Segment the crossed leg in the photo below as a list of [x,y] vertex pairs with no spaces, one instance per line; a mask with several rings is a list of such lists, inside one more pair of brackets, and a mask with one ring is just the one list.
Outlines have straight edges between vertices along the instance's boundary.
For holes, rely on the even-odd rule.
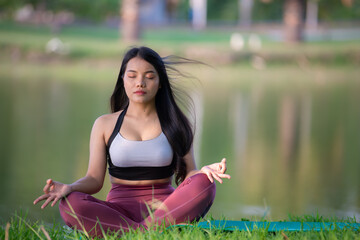
[[66,198],[62,199],[59,205],[60,213],[66,224],[71,227],[75,227],[80,230],[84,230],[92,236],[102,236],[102,229],[105,233],[111,231],[121,231],[126,232],[130,229],[138,229],[136,228],[146,229],[158,224],[164,224],[168,226],[173,224],[196,221],[205,215],[214,201],[216,189],[215,183],[211,183],[205,174],[199,173],[188,178],[175,189],[160,205],[155,211],[140,222],[134,221],[129,214],[127,207],[119,203],[108,202],[97,199],[88,194],[77,192],[70,193]]
[[215,183],[211,183],[205,174],[199,173],[188,178],[177,187],[173,193],[169,195],[153,214],[147,217],[141,224],[148,226],[154,225],[165,224],[165,226],[181,223],[185,223],[199,220],[202,217],[204,217],[210,208],[214,200],[216,191],[216,187]]
[[102,229],[105,233],[110,231],[114,232],[119,231],[127,232],[130,228],[137,229],[141,225],[128,217],[127,218],[126,210],[120,205],[105,201],[102,201],[88,194],[77,192],[72,192],[65,198],[61,200],[59,207],[61,216],[67,225],[73,228],[77,228],[79,230],[85,231],[92,236],[102,236]]

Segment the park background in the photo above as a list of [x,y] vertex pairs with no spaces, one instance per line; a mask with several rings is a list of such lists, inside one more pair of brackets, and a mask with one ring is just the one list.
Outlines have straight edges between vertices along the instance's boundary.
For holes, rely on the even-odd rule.
[[[315,215],[360,218],[360,47],[360,2],[353,0],[238,0],[192,0],[125,0],[77,1],[61,0],[55,1],[0,1],[0,185],[2,192],[0,196],[0,221],[6,221],[16,212],[27,212],[29,218],[51,222],[61,220],[56,207],[43,210],[31,204],[40,193],[47,177],[68,184],[83,176],[87,171],[89,137],[93,122],[99,116],[109,112],[109,98],[116,81],[123,54],[131,45],[145,45],[157,50],[162,57],[173,54],[201,61],[211,66],[189,65],[179,67],[191,76],[174,80],[174,84],[192,98],[194,104],[188,114],[196,123],[195,153],[198,167],[227,157],[231,179],[217,185],[217,196],[210,213],[216,218],[281,220],[290,215]],[[104,200],[110,186],[107,178],[103,190],[95,195]]]

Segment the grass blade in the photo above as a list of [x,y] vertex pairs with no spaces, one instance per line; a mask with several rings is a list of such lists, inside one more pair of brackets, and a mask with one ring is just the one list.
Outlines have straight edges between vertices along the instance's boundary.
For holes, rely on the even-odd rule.
[[44,234],[46,236],[47,240],[51,240],[51,239],[48,233],[45,229],[43,225],[41,225],[40,228]]
[[9,234],[10,224],[11,223],[7,222],[5,232],[5,240],[8,240],[9,238]]
[[14,215],[20,219],[20,221],[24,222],[26,226],[32,230],[38,237],[39,239],[43,240],[43,239],[39,234],[33,227],[32,228],[30,224],[29,224],[24,220],[19,217],[20,216]]

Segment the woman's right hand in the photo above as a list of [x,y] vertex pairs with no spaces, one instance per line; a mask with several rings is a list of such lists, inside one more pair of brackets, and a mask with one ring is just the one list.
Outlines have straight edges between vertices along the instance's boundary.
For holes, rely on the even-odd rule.
[[33,203],[33,204],[37,204],[38,202],[46,199],[46,200],[41,207],[43,209],[52,201],[53,201],[51,205],[53,207],[59,200],[67,195],[72,192],[71,186],[69,185],[54,181],[52,179],[48,179],[45,186],[43,190],[44,194],[37,198]]

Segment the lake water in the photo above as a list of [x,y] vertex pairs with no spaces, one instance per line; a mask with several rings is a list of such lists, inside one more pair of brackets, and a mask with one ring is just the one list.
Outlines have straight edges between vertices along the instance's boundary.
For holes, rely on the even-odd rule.
[[[355,67],[341,67],[333,69],[322,67],[307,69],[276,66],[260,71],[244,65],[211,69],[194,70],[201,83],[186,88],[193,100],[196,117],[196,131],[195,148],[198,166],[218,161],[225,156],[228,162],[228,172],[233,178],[217,185],[217,197],[210,212],[216,219],[224,216],[230,219],[250,218],[255,219],[281,220],[290,215],[317,214],[341,217],[360,217],[360,84],[358,78],[360,71]],[[0,197],[0,220],[7,220],[15,211],[26,210],[30,218],[48,221],[60,219],[57,207],[40,210],[40,206],[32,206],[32,201],[39,195],[47,178],[69,183],[83,176],[87,171],[89,137],[92,124],[97,117],[108,112],[108,102],[117,74],[117,68],[87,64],[76,66],[69,64],[62,66],[14,66],[9,64],[0,68],[0,151],[0,186],[2,190]],[[95,196],[104,199],[110,186],[107,178],[103,190]]]

